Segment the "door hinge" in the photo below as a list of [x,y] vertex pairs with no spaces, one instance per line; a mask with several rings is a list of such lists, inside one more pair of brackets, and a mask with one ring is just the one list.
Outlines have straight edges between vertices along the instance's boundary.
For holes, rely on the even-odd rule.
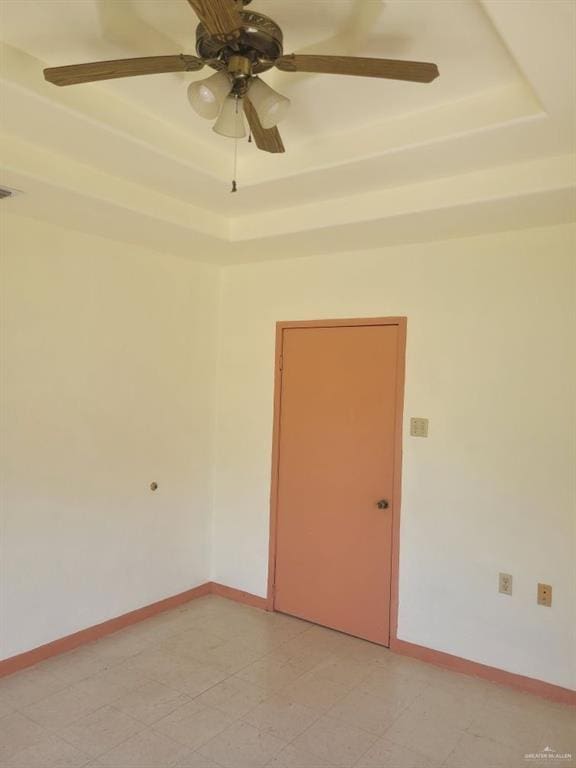
[[279,370],[282,371],[283,371],[283,355],[280,355],[279,362]]

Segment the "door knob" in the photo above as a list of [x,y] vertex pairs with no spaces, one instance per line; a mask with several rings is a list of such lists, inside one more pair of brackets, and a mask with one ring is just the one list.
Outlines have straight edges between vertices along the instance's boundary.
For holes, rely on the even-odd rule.
[[386,509],[389,507],[389,503],[387,499],[382,499],[377,502],[377,507],[380,509]]

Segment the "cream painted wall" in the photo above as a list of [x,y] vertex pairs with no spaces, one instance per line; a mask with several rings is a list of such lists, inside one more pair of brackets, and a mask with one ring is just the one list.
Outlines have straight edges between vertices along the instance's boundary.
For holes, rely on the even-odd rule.
[[[432,419],[428,440],[405,437],[404,452],[399,636],[403,639],[576,689],[576,514],[574,494],[575,361],[574,282],[576,227],[567,226],[340,255],[218,269],[7,214],[2,219],[3,303],[2,469],[3,473],[0,605],[0,659],[202,583],[209,578],[261,595],[266,592],[275,320],[382,315],[408,316],[406,416],[423,415]],[[554,585],[554,606],[545,610],[534,603],[537,580]],[[514,574],[514,597],[499,596],[495,584],[500,570]],[[219,358],[216,441],[213,435],[217,353]],[[161,485],[155,495],[147,489],[152,479]],[[213,485],[216,505],[210,522]]]
[[[408,316],[405,426],[413,415],[430,417],[429,439],[404,437],[399,638],[567,687],[576,688],[576,512],[574,494],[575,359],[576,329],[574,324],[576,227],[564,226],[444,242],[412,245],[372,252],[231,267],[223,269],[217,431],[216,497],[213,524],[213,579],[262,596],[266,590],[273,391],[274,327],[276,320],[398,315]],[[552,583],[555,601],[551,610],[536,605],[536,582]],[[514,594],[511,598],[497,593],[498,571],[514,574]]]
[[[2,219],[3,299],[3,438],[2,553],[0,595],[0,658],[7,657],[200,584],[209,576],[209,519],[211,508],[211,439],[215,365],[218,270],[151,251],[61,229],[7,213]],[[160,484],[155,494],[148,489],[153,479]]]

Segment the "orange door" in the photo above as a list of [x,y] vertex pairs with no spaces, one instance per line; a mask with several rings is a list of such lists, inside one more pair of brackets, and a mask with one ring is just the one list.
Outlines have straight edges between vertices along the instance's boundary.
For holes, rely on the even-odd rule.
[[389,645],[393,493],[399,333],[398,324],[324,327],[292,327],[283,329],[276,533],[275,609],[338,630],[382,644]]

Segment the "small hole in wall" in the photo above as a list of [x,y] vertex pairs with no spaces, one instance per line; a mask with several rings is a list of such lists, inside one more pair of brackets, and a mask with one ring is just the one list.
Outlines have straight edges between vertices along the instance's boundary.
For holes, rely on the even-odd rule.
[[150,485],[150,490],[155,491],[156,491],[158,487],[158,483],[154,481]]

